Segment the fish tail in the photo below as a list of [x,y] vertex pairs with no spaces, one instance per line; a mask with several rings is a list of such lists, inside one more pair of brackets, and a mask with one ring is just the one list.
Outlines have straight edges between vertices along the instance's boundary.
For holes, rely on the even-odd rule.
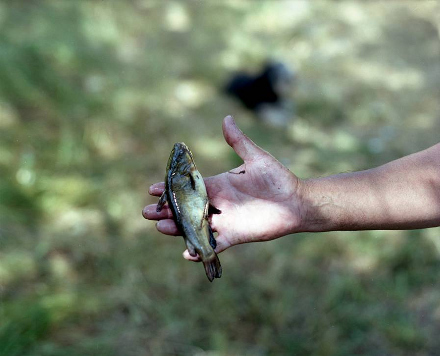
[[212,252],[214,253],[207,258],[203,260],[203,262],[205,269],[206,274],[211,283],[212,282],[214,278],[220,278],[222,274],[222,269],[219,258],[215,252]]

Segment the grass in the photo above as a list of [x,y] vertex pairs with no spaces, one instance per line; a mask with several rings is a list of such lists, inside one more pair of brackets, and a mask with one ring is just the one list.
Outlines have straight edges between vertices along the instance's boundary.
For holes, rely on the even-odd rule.
[[[154,354],[158,355],[223,354],[227,355],[358,354],[439,354],[439,228],[415,231],[337,232],[289,236],[275,241],[234,247],[221,255],[224,274],[221,280],[209,285],[200,265],[182,260],[183,239],[162,236],[139,214],[144,205],[157,201],[146,194],[149,185],[163,179],[166,161],[174,141],[184,141],[191,147],[202,175],[211,176],[240,165],[240,160],[221,138],[221,118],[232,113],[246,133],[302,178],[369,168],[437,143],[440,85],[438,4],[434,2],[375,3],[341,2],[232,2],[218,3],[140,1],[129,5],[116,3],[39,1],[25,6],[9,1],[0,6],[0,116],[0,351],[1,355],[122,355]],[[241,67],[256,68],[268,57],[280,57],[297,69],[298,77],[294,93],[298,116],[284,132],[256,123],[253,117],[225,97],[219,89],[231,71]]]

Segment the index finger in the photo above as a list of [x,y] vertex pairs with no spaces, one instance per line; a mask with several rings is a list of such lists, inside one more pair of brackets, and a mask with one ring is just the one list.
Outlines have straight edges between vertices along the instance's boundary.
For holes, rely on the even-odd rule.
[[165,188],[165,186],[164,182],[160,182],[154,184],[149,187],[149,194],[155,196],[161,196]]

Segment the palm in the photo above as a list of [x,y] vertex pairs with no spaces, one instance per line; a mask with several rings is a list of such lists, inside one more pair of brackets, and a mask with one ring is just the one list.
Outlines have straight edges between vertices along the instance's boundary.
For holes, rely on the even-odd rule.
[[[292,217],[297,216],[293,203],[295,199],[296,177],[276,160],[268,154],[262,151],[260,156],[250,162],[248,161],[237,169],[206,179],[206,184],[211,204],[220,209],[222,213],[211,217],[212,228],[219,233],[218,238],[219,250],[223,250],[232,245],[253,241],[260,241],[273,239],[291,231],[298,222]],[[271,171],[266,171],[268,166]]]

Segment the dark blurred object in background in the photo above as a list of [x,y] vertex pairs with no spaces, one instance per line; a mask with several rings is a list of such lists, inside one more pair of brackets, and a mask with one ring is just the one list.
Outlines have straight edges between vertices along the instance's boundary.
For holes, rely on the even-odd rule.
[[236,72],[229,80],[225,89],[227,94],[239,100],[241,104],[254,113],[259,120],[274,126],[286,126],[292,119],[294,115],[294,104],[291,95],[295,77],[295,72],[282,62],[268,61],[259,74],[250,74],[244,71]]

